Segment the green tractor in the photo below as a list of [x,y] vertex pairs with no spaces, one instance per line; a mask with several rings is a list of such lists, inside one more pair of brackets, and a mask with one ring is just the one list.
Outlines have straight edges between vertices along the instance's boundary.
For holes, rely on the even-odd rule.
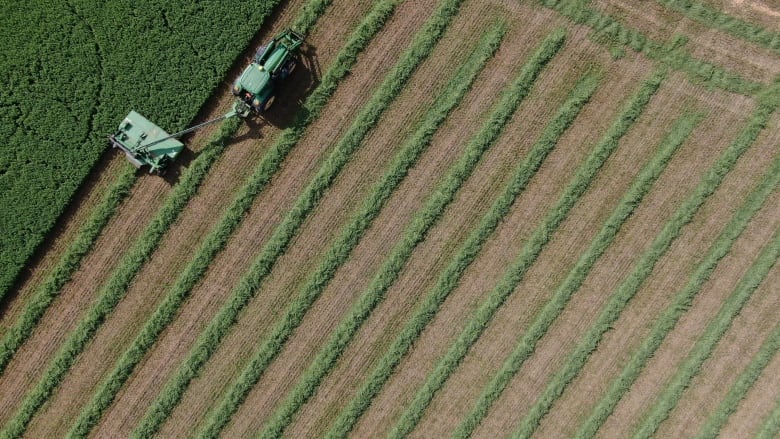
[[304,37],[288,28],[276,36],[266,45],[257,50],[252,62],[242,73],[233,85],[232,91],[236,98],[231,111],[222,116],[172,134],[168,133],[135,111],[131,111],[119,125],[118,130],[108,138],[111,145],[122,150],[132,164],[139,168],[148,165],[150,173],[156,172],[161,174],[169,164],[173,162],[184,146],[177,138],[206,126],[234,117],[245,118],[251,114],[260,114],[268,110],[275,100],[275,87],[292,73],[297,63],[297,50],[303,42]]

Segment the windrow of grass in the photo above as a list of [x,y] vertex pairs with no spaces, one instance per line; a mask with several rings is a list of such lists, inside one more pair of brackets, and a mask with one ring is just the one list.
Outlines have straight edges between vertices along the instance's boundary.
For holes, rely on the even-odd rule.
[[[323,76],[320,84],[305,101],[292,126],[284,130],[245,184],[239,191],[220,221],[209,233],[193,257],[128,349],[123,354],[113,369],[97,388],[92,399],[81,411],[78,418],[69,431],[70,437],[84,437],[96,425],[103,413],[110,405],[119,391],[163,331],[173,320],[193,289],[202,278],[209,266],[238,228],[255,200],[278,170],[289,152],[303,136],[307,127],[317,118],[338,84],[347,74],[359,55],[391,15],[399,0],[379,2],[369,13],[344,47],[337,55],[332,65]],[[315,0],[306,6],[302,15],[296,22],[295,29],[308,29],[313,23],[310,14],[317,13],[322,14],[329,1]]]
[[756,439],[775,439],[780,433],[780,396],[778,396],[773,410],[764,420],[760,429],[756,434]]
[[93,306],[89,309],[52,360],[38,383],[25,397],[19,409],[0,434],[4,438],[16,438],[21,436],[34,415],[53,393],[77,358],[118,303],[125,295],[128,287],[145,263],[150,259],[166,232],[177,219],[184,208],[195,194],[210,169],[225,148],[230,138],[234,135],[241,123],[239,119],[231,119],[223,123],[204,149],[183,174],[179,183],[172,190],[151,222],[122,259],[107,282],[101,289]]
[[720,67],[700,60],[694,57],[678,44],[666,44],[652,40],[636,30],[628,27],[614,18],[586,6],[587,2],[583,0],[538,0],[542,6],[555,10],[576,23],[591,27],[598,36],[607,40],[612,44],[629,47],[635,51],[643,54],[673,69],[683,72],[690,77],[692,81],[709,86],[713,86],[724,90],[749,96],[754,95],[764,89],[765,85],[760,83],[747,80],[735,73],[725,71]]
[[[499,197],[477,227],[470,235],[464,247],[458,254],[445,272],[450,276],[459,277],[476,257],[482,246],[509,211],[516,198],[525,188],[528,182],[557,143],[558,138],[570,125],[596,88],[600,78],[596,74],[585,75],[567,101],[561,108],[555,119],[546,128],[544,134],[517,168],[503,195]],[[337,333],[311,367],[297,389],[288,399],[292,402],[301,393],[313,394],[314,384],[318,384],[325,375],[324,369],[328,371],[335,365],[334,351],[339,353],[344,350],[349,340]],[[273,428],[275,424],[281,422],[287,414],[280,410],[272,422],[264,432],[264,436],[270,437],[281,430]],[[435,305],[431,303],[424,309],[429,309],[441,303],[452,289],[446,289],[436,296],[440,301]],[[458,279],[447,283],[447,286],[454,288]],[[358,328],[350,319],[350,328]],[[436,213],[440,215],[443,207]],[[361,315],[369,315],[362,312]]]
[[[475,230],[447,267],[429,296],[434,299],[421,308],[433,316],[446,298],[456,287],[467,267],[473,262],[482,246],[495,229],[501,220],[509,211],[517,196],[525,187],[533,172],[555,146],[565,131],[569,128],[600,82],[601,76],[591,73],[582,78],[539,138],[526,160],[520,163],[505,191],[496,201]],[[395,438],[406,437],[418,423],[434,396],[458,365],[470,347],[479,337],[502,300],[495,295],[507,296],[515,288],[502,280],[488,300],[482,305],[444,356],[436,365],[392,429],[389,436]],[[554,210],[558,215],[548,215],[523,248],[520,266],[527,268],[537,256],[556,228],[588,185],[571,184]],[[592,177],[594,173],[579,171],[574,180],[579,183]],[[599,156],[598,152],[594,151],[593,156]],[[597,168],[599,164],[590,160]],[[521,275],[512,277],[519,280]]]
[[655,155],[642,169],[594,238],[586,251],[581,255],[572,269],[550,299],[538,313],[529,327],[521,336],[515,348],[482,392],[474,407],[459,425],[454,434],[455,438],[469,438],[488,413],[490,409],[525,362],[533,353],[538,342],[562,312],[573,295],[579,289],[597,261],[611,244],[624,224],[643,200],[676,152],[690,135],[695,127],[701,119],[701,115],[690,113],[681,116],[660,144]]
[[[305,378],[312,377],[311,385],[319,384],[325,375],[332,369],[352,338],[382,300],[386,292],[398,277],[417,245],[424,240],[429,231],[473,171],[484,154],[498,139],[521,103],[529,94],[533,85],[543,69],[560,50],[567,34],[564,29],[557,29],[544,39],[503,94],[480,129],[468,143],[463,154],[440,183],[421,211],[417,212],[401,241],[396,245],[367,289],[361,296],[315,360],[314,367],[322,367],[319,374],[312,367]],[[367,380],[362,384],[355,397],[341,412],[327,435],[328,438],[344,437],[350,432],[416,339],[433,316],[424,311],[435,307],[436,297],[429,296],[380,361]],[[546,154],[538,154],[527,160],[528,180],[535,173]],[[489,233],[484,236],[469,237],[472,244],[470,259],[474,258]],[[493,211],[493,221],[497,224],[502,215],[500,209]]]
[[730,298],[725,301],[715,318],[711,321],[696,343],[683,364],[679,367],[653,407],[648,412],[634,434],[634,438],[648,438],[655,434],[661,423],[667,419],[670,413],[676,406],[685,389],[689,386],[692,380],[699,372],[703,364],[710,356],[723,335],[731,326],[733,319],[737,316],[773,266],[780,255],[780,232],[776,232],[773,238],[764,248],[758,258],[741,281]]
[[633,354],[617,379],[612,382],[608,391],[601,399],[587,420],[581,425],[577,438],[592,438],[606,419],[610,416],[618,402],[628,390],[660,346],[667,335],[673,329],[680,318],[692,305],[694,299],[716,268],[721,259],[727,255],[734,243],[743,232],[754,215],[764,204],[780,180],[780,159],[777,159],[762,181],[747,199],[713,244],[705,257],[699,264],[686,285],[675,297],[664,313],[655,323],[650,333],[643,341],[639,349]]
[[738,406],[755,383],[766,367],[780,349],[780,324],[778,324],[762,345],[759,351],[753,358],[747,368],[742,372],[721,403],[709,417],[697,435],[696,439],[713,439],[719,436],[720,431],[733,413],[737,410]]
[[724,31],[737,37],[775,51],[780,51],[780,34],[768,30],[756,24],[750,23],[693,0],[657,0],[658,2],[671,9],[682,12],[686,17],[699,22],[709,27]]
[[569,383],[578,375],[590,356],[597,348],[605,332],[610,329],[623,310],[652,272],[657,262],[666,252],[672,243],[680,234],[684,226],[690,223],[697,211],[719,186],[741,156],[755,141],[759,134],[766,126],[775,106],[773,102],[762,102],[749,120],[746,126],[707,172],[692,193],[681,205],[653,241],[648,249],[639,259],[630,273],[613,293],[595,322],[588,330],[580,343],[545,389],[513,435],[514,438],[530,437],[544,417]]
[[[283,348],[285,342],[302,320],[305,314],[329,283],[338,269],[348,258],[392,194],[429,145],[434,134],[450,113],[461,101],[490,58],[494,55],[505,35],[506,27],[501,23],[483,35],[473,52],[439,95],[414,133],[402,146],[390,165],[389,169],[366,197],[359,211],[343,229],[338,240],[332,244],[325,258],[319,265],[318,269],[312,274],[285,316],[255,354],[216,409],[208,416],[205,428],[199,433],[199,437],[217,437],[270,364]],[[297,411],[313,393],[315,386],[297,387],[278,412],[272,424],[277,425],[274,436],[279,436]]]
[[16,351],[30,336],[38,323],[50,305],[59,294],[64,285],[70,280],[74,272],[79,269],[83,258],[90,252],[105,226],[113,216],[122,202],[129,193],[137,178],[136,169],[130,166],[125,166],[116,180],[110,187],[88,217],[76,236],[42,284],[37,288],[35,294],[25,306],[23,311],[15,323],[3,336],[0,346],[0,376]]
[[[156,433],[178,402],[191,381],[199,372],[238,319],[239,314],[254,296],[278,259],[285,251],[305,220],[318,204],[341,171],[369,133],[378,122],[383,113],[400,93],[418,66],[426,59],[446,30],[458,11],[462,0],[443,0],[423,26],[414,37],[412,42],[353,121],[348,130],[333,149],[313,179],[284,218],[229,298],[198,339],[188,357],[164,389],[133,433],[133,437],[148,437]],[[359,28],[355,37],[375,32],[381,24],[377,20]],[[282,326],[293,323],[299,317],[291,316]],[[294,303],[292,313],[296,313]]]

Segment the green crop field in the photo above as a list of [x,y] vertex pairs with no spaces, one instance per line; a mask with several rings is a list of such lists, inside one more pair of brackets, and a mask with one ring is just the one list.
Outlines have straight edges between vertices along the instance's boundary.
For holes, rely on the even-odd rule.
[[[763,1],[660,0],[639,6],[626,0],[272,0],[260,2],[69,2],[7,5],[0,22],[4,42],[0,70],[8,80],[0,95],[0,132],[6,134],[0,164],[0,437],[570,437],[772,437],[778,433],[780,232],[780,8]],[[233,106],[232,86],[259,46],[288,27],[305,37],[289,79],[273,76],[275,104],[266,111],[221,121],[181,138],[186,147],[164,176],[137,170],[106,141],[131,109],[171,132],[221,116]]]

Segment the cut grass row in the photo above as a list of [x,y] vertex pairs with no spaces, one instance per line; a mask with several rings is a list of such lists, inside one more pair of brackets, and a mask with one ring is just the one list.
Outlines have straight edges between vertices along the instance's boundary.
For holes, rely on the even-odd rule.
[[760,429],[756,435],[756,439],[775,439],[780,433],[780,396],[778,396],[773,410],[765,419]]
[[[427,233],[461,186],[471,174],[486,151],[496,142],[521,103],[529,94],[533,85],[543,69],[558,52],[563,45],[566,34],[565,29],[558,29],[546,37],[502,95],[499,102],[494,106],[487,120],[466,146],[464,153],[453,166],[407,229],[401,242],[397,244],[370,285],[342,322],[327,345],[318,355],[315,365],[323,367],[321,375],[312,374],[318,384],[326,372],[331,370],[351,339],[383,298],[385,293],[395,281],[417,245],[425,239]],[[400,362],[435,313],[442,300],[431,294],[417,311],[368,378],[359,389],[356,396],[341,412],[327,435],[328,438],[344,437],[348,434]],[[469,237],[470,246],[462,252],[463,266],[455,267],[447,271],[461,272],[475,256],[490,233],[485,231],[484,236],[476,234]],[[538,167],[532,160],[543,160],[544,154],[528,160],[528,180]],[[502,215],[500,209],[496,209],[490,218],[497,224]],[[448,285],[443,285],[439,290],[446,290]],[[332,355],[328,355],[329,349],[333,349]]]
[[[430,295],[438,299],[435,308],[430,308],[433,314],[457,285],[467,266],[471,264],[486,240],[493,232],[502,218],[508,213],[516,197],[524,189],[533,173],[528,171],[538,169],[543,158],[549,154],[595,91],[601,79],[600,75],[590,73],[585,75],[575,87],[554,118],[547,126],[526,160],[518,165],[513,178],[500,198],[496,201],[473,234],[474,241],[468,239],[445,272]],[[503,280],[467,324],[462,333],[435,367],[394,426],[389,436],[395,438],[406,437],[418,423],[434,396],[458,365],[470,347],[478,338],[499,306],[514,288],[514,283]],[[547,216],[523,248],[520,264],[512,267],[519,267],[522,272],[531,265],[554,231],[583,192],[587,184],[579,185],[575,183],[569,186],[554,210],[556,214]],[[595,169],[585,172],[580,169],[574,182],[580,183],[593,177]],[[601,165],[589,160],[597,169]],[[520,274],[511,279],[520,281]],[[595,151],[593,157],[599,153]]]
[[764,84],[747,80],[734,73],[728,72],[719,67],[695,58],[682,47],[675,47],[658,42],[648,38],[637,30],[629,28],[614,18],[587,7],[584,0],[539,0],[541,5],[554,10],[565,16],[576,23],[590,27],[600,36],[608,39],[611,43],[629,47],[673,69],[683,72],[690,77],[692,81],[719,88],[732,92],[750,96],[754,95],[764,89]]
[[690,0],[656,0],[660,3],[669,8],[682,12],[686,17],[704,24],[709,27],[721,30],[731,34],[737,37],[769,49],[780,52],[780,34],[768,30],[758,25],[750,23],[722,12],[696,1]]
[[580,343],[545,389],[513,435],[516,438],[530,437],[544,417],[569,383],[578,375],[590,356],[597,348],[604,334],[608,331],[632,298],[652,272],[655,265],[704,203],[720,185],[725,177],[745,151],[750,147],[767,124],[768,120],[772,113],[774,106],[761,104],[751,117],[746,126],[707,172],[694,190],[690,197],[685,200],[653,241],[648,249],[637,262],[631,272],[618,287],[594,323],[588,330]]
[[[331,245],[326,257],[310,277],[286,315],[252,359],[218,406],[207,419],[206,427],[199,433],[199,437],[217,437],[269,365],[282,349],[284,343],[309,309],[350,255],[392,194],[429,145],[434,134],[450,113],[461,101],[487,62],[499,47],[506,30],[504,25],[500,25],[483,35],[473,52],[439,95],[415,132],[402,146],[385,174],[363,201],[361,209],[343,229],[338,240]],[[278,411],[272,423],[276,428],[269,427],[278,437],[299,408],[314,391],[313,385],[293,390],[292,395]]]
[[184,172],[179,183],[174,187],[153,219],[132,247],[122,259],[107,282],[100,290],[97,300],[81,320],[52,360],[38,383],[25,397],[19,409],[0,434],[3,438],[15,438],[22,435],[33,416],[53,393],[77,358],[118,303],[124,296],[130,284],[158,246],[166,232],[177,219],[189,201],[195,194],[211,167],[216,161],[241,123],[238,119],[232,119],[225,122],[188,169]]
[[129,192],[136,180],[135,168],[128,166],[124,166],[121,173],[100,201],[94,208],[75,238],[67,248],[65,252],[41,285],[36,290],[35,294],[25,306],[22,313],[13,326],[3,336],[0,346],[0,376],[16,351],[29,337],[49,306],[60,293],[61,289],[71,278],[74,272],[78,270],[83,259],[91,250],[103,230]]
[[778,324],[763,344],[748,366],[740,375],[719,406],[709,417],[697,435],[696,439],[713,439],[719,436],[720,431],[733,413],[737,410],[738,406],[780,348],[780,324]]
[[[599,79],[596,75],[588,75],[578,85],[575,91],[561,109],[552,123],[548,125],[541,138],[518,167],[504,193],[497,200],[475,230],[466,241],[465,248],[459,252],[447,273],[451,276],[460,277],[479,252],[482,246],[509,211],[516,198],[525,188],[528,182],[538,169],[540,165],[557,143],[558,139],[576,117],[595,89]],[[342,352],[350,338],[345,338],[337,333],[306,374],[296,390],[289,399],[293,402],[300,393],[313,394],[315,387],[335,364],[337,357],[333,354]],[[274,433],[278,431],[272,427],[284,415],[278,415],[264,433]],[[436,297],[443,300],[451,290],[446,288]],[[358,326],[350,319],[349,329],[356,330]],[[454,289],[457,279],[446,284]],[[369,315],[362,311],[359,315]],[[269,438],[272,434],[266,434]]]
[[[293,237],[297,234],[306,217],[312,212],[356,150],[361,146],[366,136],[377,124],[382,114],[397,97],[419,65],[427,58],[457,13],[462,0],[444,0],[414,37],[410,47],[404,51],[400,58],[362,109],[312,180],[276,229],[244,278],[198,340],[184,364],[169,382],[133,434],[138,437],[148,437],[156,432],[178,403],[189,384],[217,348],[238,318],[239,313],[249,302],[278,259],[286,250]],[[302,317],[297,314],[305,310],[305,302],[299,301],[292,305],[290,312],[277,329],[279,339],[270,343],[284,342]],[[378,31],[379,23],[372,21],[357,31],[357,36]],[[380,2],[390,7],[396,2]]]
[[780,232],[776,232],[772,240],[768,243],[739,284],[730,298],[725,301],[715,318],[709,323],[703,334],[699,338],[683,364],[676,370],[675,374],[659,397],[657,402],[648,412],[634,434],[634,438],[648,438],[655,434],[661,423],[667,419],[670,413],[676,406],[683,393],[700,370],[703,364],[710,356],[718,343],[727,330],[731,327],[733,320],[739,313],[774,265],[780,255]]
[[515,348],[482,392],[474,407],[455,430],[454,438],[466,438],[471,436],[509,383],[525,362],[533,353],[539,341],[562,312],[573,295],[580,287],[598,260],[612,243],[624,224],[643,200],[676,152],[690,135],[702,117],[697,114],[686,114],[681,117],[661,142],[654,157],[644,167],[601,228],[586,251],[581,255],[565,279],[558,287],[553,295],[536,316],[533,322],[520,338]]
[[650,333],[643,341],[640,347],[633,355],[616,380],[612,382],[607,392],[601,399],[587,420],[580,428],[577,434],[578,438],[592,438],[606,419],[610,416],[618,402],[631,386],[660,346],[667,335],[674,327],[684,312],[691,307],[694,299],[716,268],[721,259],[727,255],[733,244],[745,229],[753,216],[764,204],[780,180],[780,159],[777,159],[762,181],[747,199],[713,244],[705,257],[699,264],[686,285],[675,297],[664,313],[655,323]]
[[[317,118],[335,89],[335,85],[343,78],[355,62],[359,54],[390,15],[397,1],[379,3],[369,14],[360,28],[337,56],[332,67],[326,72],[320,85],[306,101],[295,123],[281,134],[245,185],[241,189],[220,221],[204,240],[192,259],[131,345],[124,353],[108,376],[102,381],[88,405],[84,407],[69,433],[73,437],[85,437],[98,421],[103,412],[112,402],[118,392],[162,332],[168,326],[216,256],[221,251],[240,224],[257,196],[265,187],[278,170],[286,156],[302,137],[307,126]],[[329,1],[316,0],[307,5],[304,10],[307,18],[298,17],[296,29],[305,29],[314,23],[309,15],[315,12],[322,14]],[[372,34],[366,34],[365,29],[372,29]]]

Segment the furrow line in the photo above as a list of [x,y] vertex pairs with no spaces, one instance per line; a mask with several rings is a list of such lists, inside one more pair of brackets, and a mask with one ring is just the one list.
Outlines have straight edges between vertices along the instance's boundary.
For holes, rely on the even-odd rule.
[[[400,243],[395,247],[369,286],[334,334],[332,341],[325,348],[338,347],[338,353],[329,359],[328,364],[331,369],[356,332],[384,297],[387,290],[395,281],[417,245],[424,240],[433,223],[432,213],[438,217],[457,191],[471,174],[484,153],[496,142],[520,104],[530,92],[532,87],[542,70],[562,47],[566,36],[565,30],[559,28],[547,37],[521,69],[518,75],[509,86],[478,133],[471,139],[459,161],[455,163],[425,206],[415,217]],[[350,432],[416,339],[434,315],[425,311],[436,308],[436,297],[430,296],[418,310],[369,377],[360,388],[356,397],[343,409],[327,434],[329,438],[344,437]],[[476,236],[468,240],[473,243],[471,251],[481,246],[488,236]],[[477,251],[463,257],[470,259],[476,257]],[[535,170],[529,160],[529,170],[532,174]]]
[[458,427],[454,435],[458,438],[466,438],[470,436],[488,413],[491,407],[524,363],[533,353],[538,343],[564,309],[571,298],[579,289],[595,264],[615,239],[624,224],[643,200],[676,152],[690,135],[702,116],[697,114],[687,114],[681,117],[659,145],[657,153],[642,170],[599,231],[588,248],[580,257],[551,298],[539,312],[530,326],[520,339],[513,351],[483,391],[474,407]]

